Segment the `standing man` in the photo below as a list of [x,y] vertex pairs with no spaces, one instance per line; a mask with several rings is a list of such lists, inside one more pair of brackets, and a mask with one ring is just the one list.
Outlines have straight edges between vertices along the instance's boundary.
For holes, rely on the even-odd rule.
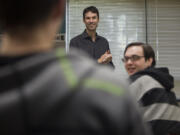
[[131,87],[132,92],[138,102],[140,102],[142,106],[144,118],[151,126],[154,133],[154,135],[167,135],[171,133],[176,135],[176,134],[180,135],[180,109],[176,101],[175,93],[171,90],[174,86],[174,80],[173,76],[170,75],[169,72],[168,68],[155,68],[156,63],[155,58],[155,54],[151,46],[140,42],[135,42],[127,45],[124,52],[124,58],[121,60],[124,62],[125,68],[128,74],[130,75]]
[[96,32],[96,31],[99,21],[99,12],[97,8],[93,6],[91,6],[86,8],[85,8],[83,12],[83,21],[86,26],[86,28],[83,33],[71,39],[70,43],[70,47],[72,47],[80,49],[86,52],[91,57],[99,63],[102,64],[107,64],[112,66],[113,68],[114,66],[112,62],[112,56],[110,52],[108,40],[101,36],[99,36]]
[[[127,91],[125,86],[120,85],[118,81],[113,74],[113,72],[104,67],[99,69],[94,62],[86,58],[76,54],[71,54],[67,57],[62,49],[58,51],[53,50],[53,42],[62,20],[65,3],[65,0],[0,0],[0,25],[3,29],[2,45],[0,49],[0,135],[90,135],[117,135],[121,134],[126,135],[149,135],[138,111]],[[138,120],[138,126],[136,123]]]

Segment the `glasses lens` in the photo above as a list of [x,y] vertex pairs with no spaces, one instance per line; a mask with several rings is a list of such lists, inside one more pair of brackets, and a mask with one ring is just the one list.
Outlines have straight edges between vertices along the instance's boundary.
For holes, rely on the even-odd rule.
[[141,57],[145,57],[143,56],[133,55],[130,57],[125,57],[121,59],[123,60],[121,61],[126,62],[130,59],[132,61],[136,61],[140,59]]
[[130,57],[125,57],[121,59],[123,60],[121,61],[126,62],[130,59],[132,58]]
[[140,59],[141,57],[137,55],[133,55],[131,58],[132,61],[135,61]]

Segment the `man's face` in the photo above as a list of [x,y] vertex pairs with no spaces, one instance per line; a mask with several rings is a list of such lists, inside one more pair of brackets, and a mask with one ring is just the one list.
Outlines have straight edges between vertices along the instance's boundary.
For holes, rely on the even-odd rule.
[[96,13],[93,13],[89,11],[89,13],[88,11],[85,15],[84,22],[86,26],[87,30],[92,31],[96,31],[96,29],[98,25],[99,19]]
[[132,46],[128,48],[126,52],[124,57],[126,60],[124,62],[125,68],[128,74],[131,75],[132,75],[137,72],[143,70],[148,67],[151,66],[152,62],[152,58],[149,59],[145,61],[145,59],[143,49],[141,46]]

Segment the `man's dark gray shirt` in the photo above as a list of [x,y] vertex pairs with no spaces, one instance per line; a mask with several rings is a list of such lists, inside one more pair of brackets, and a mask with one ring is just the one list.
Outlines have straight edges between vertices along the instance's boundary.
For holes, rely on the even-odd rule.
[[[92,58],[97,61],[101,56],[102,55],[107,51],[111,49],[109,49],[109,44],[107,40],[107,39],[103,38],[105,37],[99,36],[96,32],[96,39],[94,43],[91,38],[88,34],[87,35],[86,29],[83,33],[77,36],[72,39],[71,39],[70,43],[70,47],[72,48],[76,48],[84,51]],[[114,67],[113,62],[112,64],[112,60],[109,64],[110,65],[113,67]]]

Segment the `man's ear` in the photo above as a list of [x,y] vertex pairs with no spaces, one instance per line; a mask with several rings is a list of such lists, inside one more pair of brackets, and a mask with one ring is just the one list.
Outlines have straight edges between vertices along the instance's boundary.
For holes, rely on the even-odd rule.
[[148,66],[151,66],[153,61],[153,58],[150,58],[146,61],[148,62]]
[[66,0],[58,0],[58,2],[53,11],[53,17],[59,17],[57,18],[62,17],[64,16],[65,8]]
[[85,18],[83,16],[83,21],[85,24]]

